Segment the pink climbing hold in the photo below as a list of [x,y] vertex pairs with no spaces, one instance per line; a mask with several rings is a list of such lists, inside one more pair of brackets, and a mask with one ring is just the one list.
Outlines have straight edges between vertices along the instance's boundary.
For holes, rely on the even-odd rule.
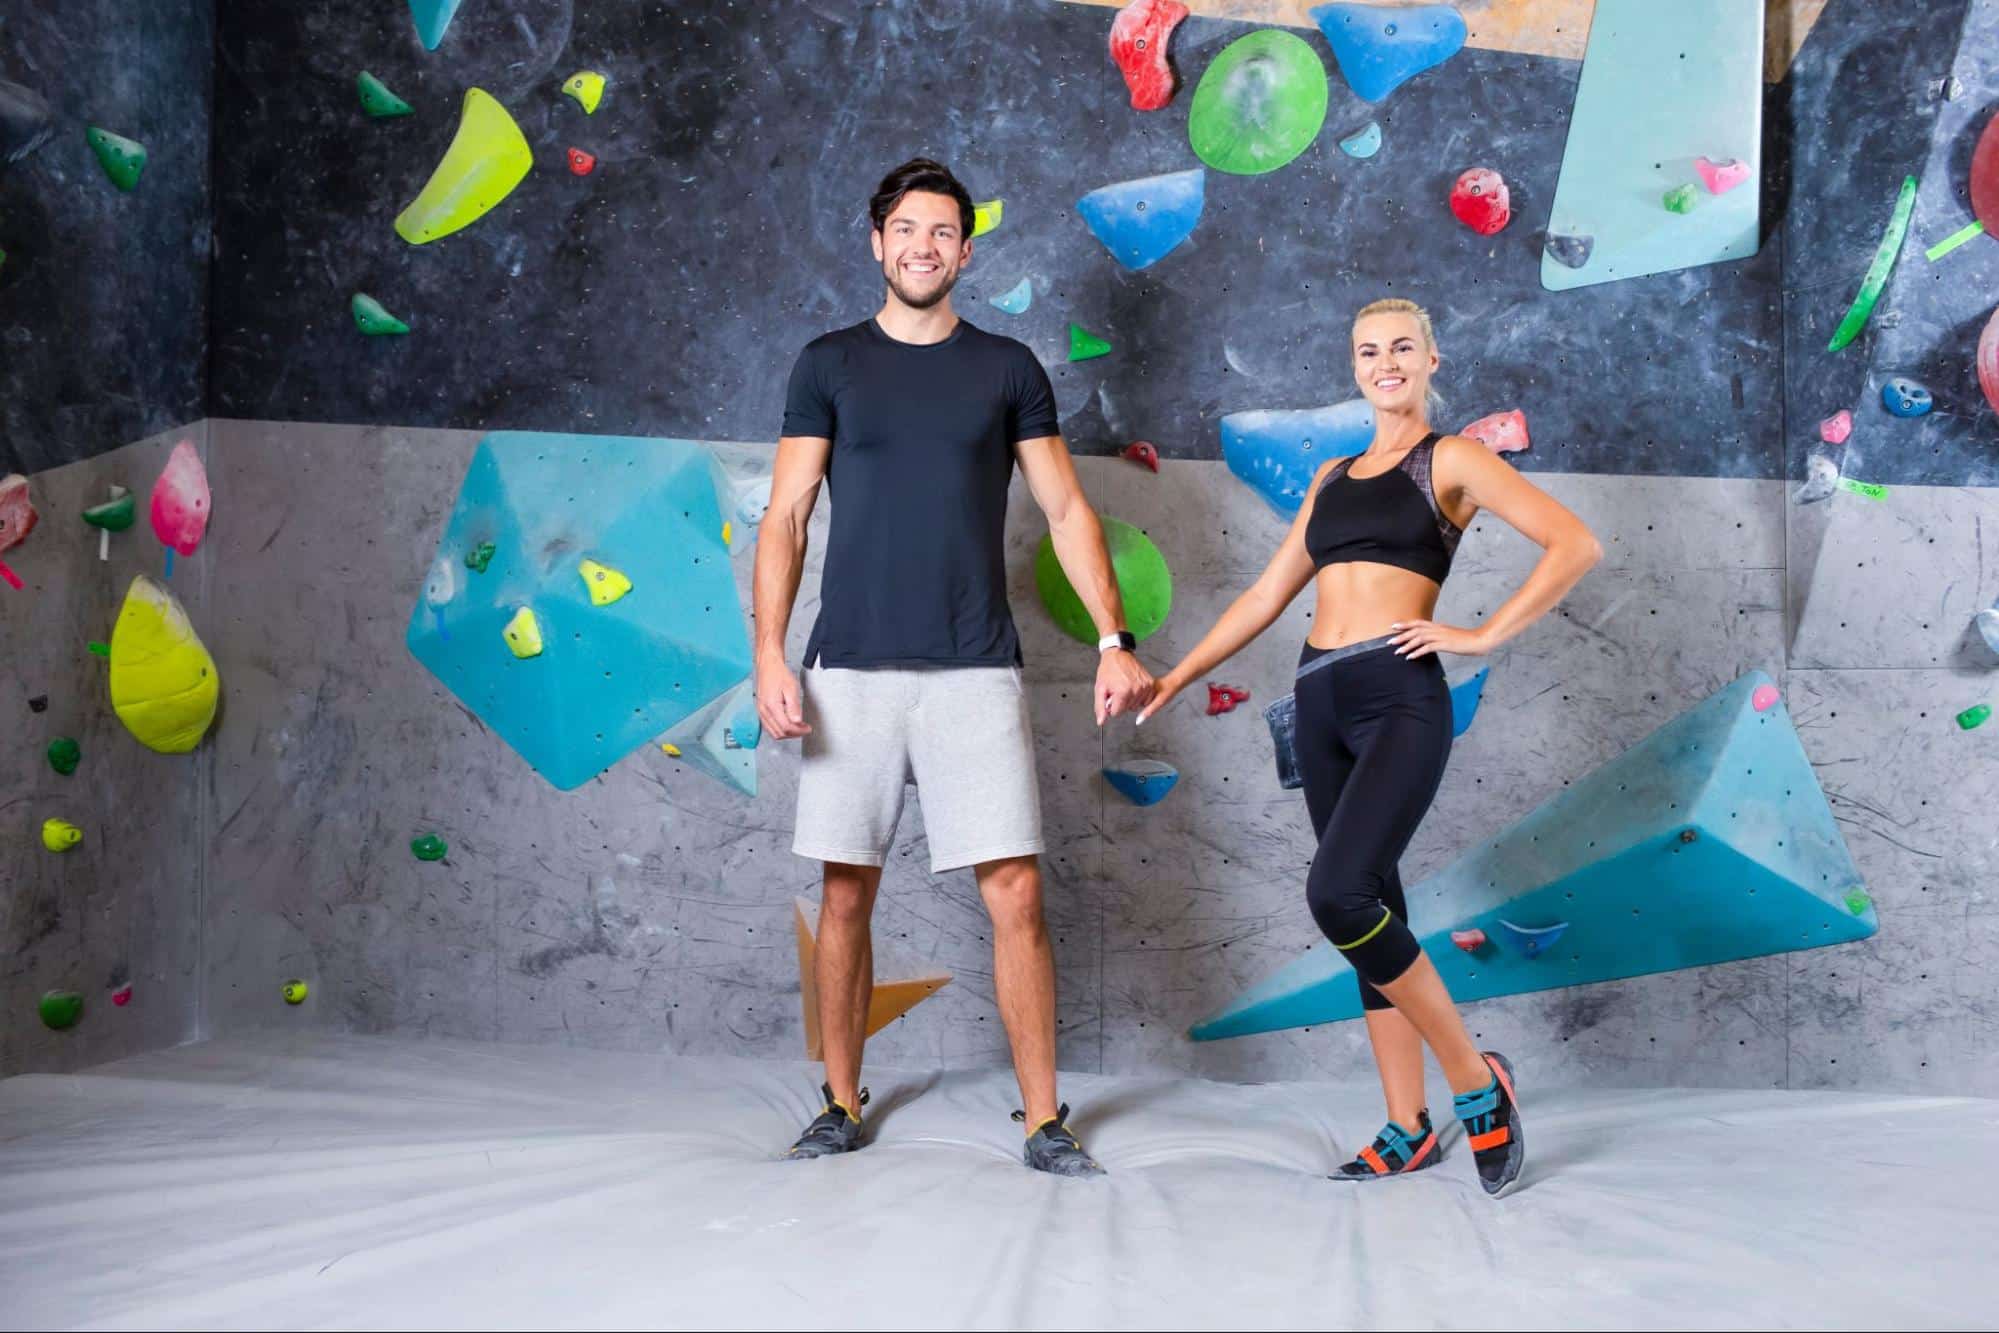
[[1450,931],[1451,942],[1458,948],[1467,953],[1474,953],[1486,944],[1487,937],[1483,929],[1474,928],[1465,930]]
[[1763,712],[1779,701],[1780,695],[1778,689],[1773,685],[1765,684],[1760,686],[1753,692],[1751,702],[1755,711]]
[[127,983],[114,991],[111,998],[114,1005],[120,1007],[126,1006],[132,998],[133,988],[131,983]]
[[[31,500],[28,478],[19,474],[11,474],[0,481],[0,554],[21,543],[38,522],[38,515]],[[4,561],[0,561],[0,578],[17,591],[23,589],[23,583]]]
[[1248,701],[1251,693],[1245,688],[1210,683],[1208,686],[1209,696],[1207,715],[1214,716],[1232,711],[1237,705]]
[[153,530],[161,542],[186,557],[194,552],[204,535],[211,504],[210,488],[203,464],[191,441],[183,440],[175,446],[151,493],[150,517]]
[[1978,342],[1975,359],[1977,375],[1983,393],[1995,412],[1999,412],[1999,308],[1995,310],[1985,325]]
[[1516,410],[1491,414],[1466,425],[1458,434],[1479,440],[1496,454],[1526,450],[1530,444],[1527,422],[1523,412]]
[[1148,441],[1137,441],[1127,446],[1122,452],[1123,458],[1145,466],[1155,473],[1159,472],[1159,457],[1156,447]]
[[1733,158],[1716,161],[1702,155],[1696,159],[1695,168],[1709,192],[1715,195],[1721,195],[1735,188],[1749,178],[1750,168],[1746,162]]
[[1457,178],[1450,195],[1451,212],[1463,223],[1482,236],[1491,236],[1504,228],[1510,220],[1510,194],[1504,181],[1498,173],[1488,168],[1471,168]]
[[1189,8],[1178,0],[1134,0],[1119,11],[1110,29],[1109,54],[1123,74],[1134,110],[1153,111],[1167,106],[1175,90],[1175,77],[1166,57],[1173,30],[1189,15]]
[[1835,445],[1844,443],[1850,436],[1854,424],[1850,410],[1842,410],[1821,422],[1819,428],[1822,441]]

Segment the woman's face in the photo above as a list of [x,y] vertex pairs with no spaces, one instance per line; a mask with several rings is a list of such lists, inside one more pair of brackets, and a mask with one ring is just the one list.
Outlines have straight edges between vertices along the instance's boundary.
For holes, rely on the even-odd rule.
[[1398,311],[1373,314],[1356,321],[1353,330],[1353,361],[1356,384],[1376,412],[1399,411],[1422,415],[1432,375],[1438,364],[1438,357],[1425,340],[1421,325],[1415,315]]

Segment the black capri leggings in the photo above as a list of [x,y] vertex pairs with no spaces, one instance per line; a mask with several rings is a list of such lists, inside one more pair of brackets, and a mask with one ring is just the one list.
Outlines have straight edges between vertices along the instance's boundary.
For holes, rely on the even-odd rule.
[[1306,898],[1318,927],[1356,969],[1366,1010],[1392,1007],[1376,987],[1399,978],[1420,956],[1421,948],[1407,924],[1407,905],[1397,863],[1435,795],[1452,744],[1452,709],[1444,672],[1434,653],[1414,661],[1399,656],[1385,637],[1330,650],[1304,646],[1295,688],[1296,752],[1307,804],[1319,845],[1309,872]]

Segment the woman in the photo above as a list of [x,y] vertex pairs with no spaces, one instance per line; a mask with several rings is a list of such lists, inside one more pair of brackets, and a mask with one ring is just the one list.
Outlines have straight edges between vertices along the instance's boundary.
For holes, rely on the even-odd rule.
[[[1268,628],[1308,582],[1317,582],[1317,605],[1295,687],[1298,762],[1319,847],[1308,875],[1307,900],[1318,926],[1355,969],[1387,1103],[1389,1123],[1335,1178],[1374,1180],[1434,1166],[1441,1153],[1425,1104],[1422,1046],[1427,1042],[1449,1081],[1487,1193],[1498,1195],[1519,1176],[1524,1150],[1512,1071],[1504,1057],[1474,1047],[1439,975],[1411,933],[1397,863],[1435,794],[1451,746],[1452,712],[1439,653],[1488,654],[1553,607],[1601,556],[1601,546],[1580,519],[1475,440],[1433,432],[1426,417],[1430,380],[1440,361],[1428,315],[1411,301],[1377,300],[1359,312],[1352,329],[1354,379],[1374,410],[1375,436],[1365,453],[1323,465],[1287,536],[1263,573],[1160,685],[1141,723]],[[1430,620],[1460,535],[1481,509],[1492,511],[1545,549],[1523,587],[1474,630]]]

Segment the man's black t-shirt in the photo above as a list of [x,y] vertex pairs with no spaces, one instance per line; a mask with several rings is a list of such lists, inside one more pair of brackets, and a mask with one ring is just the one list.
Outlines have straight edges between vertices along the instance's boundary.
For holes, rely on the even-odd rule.
[[831,439],[827,479],[832,508],[819,615],[805,650],[805,666],[1019,665],[1020,650],[1006,595],[1003,534],[1015,443],[1058,434],[1058,419],[1048,375],[1023,343],[960,323],[937,344],[908,344],[893,339],[872,319],[813,340],[801,353],[790,376],[782,434]]

